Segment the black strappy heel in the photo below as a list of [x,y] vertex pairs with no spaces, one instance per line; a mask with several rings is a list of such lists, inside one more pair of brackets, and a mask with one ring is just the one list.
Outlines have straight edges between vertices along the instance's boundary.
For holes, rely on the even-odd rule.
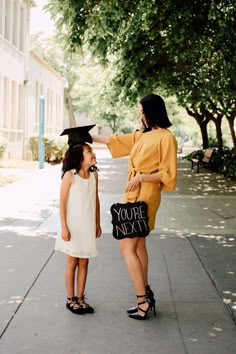
[[83,307],[79,304],[77,300],[79,299],[76,297],[70,297],[72,298],[67,297],[67,301],[66,305],[67,309],[69,309],[72,313],[77,314],[84,314],[85,312]]
[[[156,312],[155,305],[156,301],[154,297],[154,293],[148,284],[146,287],[146,297],[149,301],[150,305],[150,310],[154,312],[154,316],[156,316]],[[132,314],[137,313],[138,309],[137,306],[134,306],[127,310],[128,315],[129,314]]]
[[[129,317],[135,319],[139,320],[143,320],[147,319],[148,312],[150,309],[150,303],[148,299],[147,298],[146,294],[144,295],[136,295],[137,298],[143,298],[144,296],[145,300],[141,302],[138,302],[137,305],[137,311],[140,311],[144,313],[144,316],[142,316],[137,312],[129,315]],[[145,303],[149,305],[148,306],[146,310],[143,309],[139,306]]]

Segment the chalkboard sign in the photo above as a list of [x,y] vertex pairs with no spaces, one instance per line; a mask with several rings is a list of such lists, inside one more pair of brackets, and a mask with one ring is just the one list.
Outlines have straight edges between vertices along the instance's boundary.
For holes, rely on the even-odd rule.
[[146,237],[150,232],[148,224],[147,208],[147,204],[141,200],[137,202],[131,203],[130,202],[122,204],[123,203],[117,203],[112,205],[110,210],[111,210],[113,229],[112,233],[114,237],[119,240],[125,238],[142,237]]

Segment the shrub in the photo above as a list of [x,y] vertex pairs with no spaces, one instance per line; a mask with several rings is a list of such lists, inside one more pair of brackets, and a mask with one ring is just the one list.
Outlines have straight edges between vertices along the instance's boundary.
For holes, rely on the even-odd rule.
[[[233,149],[230,149],[224,146],[223,151],[224,152],[219,152],[217,148],[215,148],[211,156],[211,158],[207,166],[207,167],[210,171],[220,173],[224,175],[226,177],[235,178],[236,176],[236,154],[235,154]],[[195,158],[201,160],[204,154],[204,150],[198,150],[193,152],[186,156],[187,161],[188,159],[190,162],[192,158]]]
[[6,148],[6,144],[3,140],[2,141],[0,137],[0,159],[2,159],[4,155]]
[[60,140],[56,139],[58,138],[48,137],[44,137],[43,141],[45,146],[45,161],[48,162],[59,163],[61,162],[68,147],[67,143],[65,143],[65,141],[60,138]]
[[229,149],[225,147],[222,152],[219,152],[217,148],[215,148],[212,154],[210,161],[208,165],[208,168],[213,172],[218,172],[222,173],[223,171],[224,164],[225,162],[225,158],[226,154],[230,151]]
[[213,148],[217,147],[217,139],[212,137],[209,137],[208,142],[209,148]]
[[32,160],[34,161],[38,160],[38,136],[32,136],[29,138],[28,147],[32,155]]
[[222,156],[222,162],[221,166],[220,171],[225,177],[235,178],[236,176],[236,155],[233,150],[233,149],[231,150],[227,149],[229,150],[225,150]]
[[197,150],[192,152],[186,156],[184,157],[188,160],[191,161],[192,158],[201,160],[203,158],[204,154],[204,150]]
[[[68,146],[64,139],[61,139],[61,137],[59,141],[58,137],[50,136],[45,136],[43,137],[43,141],[45,148],[45,162],[54,163],[60,163],[62,160],[64,156],[65,152]],[[39,159],[38,152],[38,136],[31,136],[29,139],[28,147],[32,154],[32,158],[33,160],[37,160]]]

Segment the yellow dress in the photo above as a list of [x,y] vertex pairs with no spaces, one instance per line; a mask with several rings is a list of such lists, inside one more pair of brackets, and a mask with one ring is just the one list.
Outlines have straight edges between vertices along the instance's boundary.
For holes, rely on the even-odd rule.
[[136,131],[135,133],[120,135],[112,135],[109,139],[108,146],[113,158],[129,156],[128,169],[128,181],[136,175],[158,173],[161,180],[161,183],[144,182],[140,183],[138,188],[134,191],[125,193],[124,198],[125,202],[144,201],[148,204],[149,230],[154,230],[156,213],[159,207],[161,199],[161,189],[172,191],[175,190],[177,170],[177,142],[173,134],[167,129],[163,129],[159,128],[145,133],[141,131]]

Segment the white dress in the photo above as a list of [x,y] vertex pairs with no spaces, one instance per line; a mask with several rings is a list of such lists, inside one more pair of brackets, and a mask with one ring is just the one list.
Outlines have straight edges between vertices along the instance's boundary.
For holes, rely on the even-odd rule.
[[64,241],[61,236],[61,232],[58,233],[56,242],[55,249],[77,258],[89,258],[97,256],[96,237],[96,179],[94,174],[92,171],[88,179],[81,178],[78,174],[74,174],[76,170],[71,170],[74,176],[74,184],[70,187],[67,206],[67,224],[70,231],[71,237],[70,241]]

